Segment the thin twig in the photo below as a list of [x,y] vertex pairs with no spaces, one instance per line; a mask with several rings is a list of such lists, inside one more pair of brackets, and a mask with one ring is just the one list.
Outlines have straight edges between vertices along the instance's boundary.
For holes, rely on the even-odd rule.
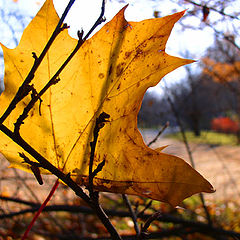
[[141,218],[141,216],[145,214],[145,211],[151,207],[153,201],[151,199],[147,205],[145,205],[144,209],[137,214],[137,217]]
[[104,127],[105,123],[108,122],[108,118],[110,118],[110,115],[104,112],[102,112],[96,120],[96,123],[93,132],[93,140],[94,141],[90,142],[90,149],[91,147],[89,166],[89,184],[88,188],[90,196],[91,199],[92,197],[95,201],[96,200],[98,199],[96,194],[94,194],[93,185],[93,180],[99,171],[101,171],[105,163],[105,160],[99,164],[97,168],[93,172],[93,167],[95,151],[100,129]]
[[32,171],[39,184],[42,185],[43,183],[43,182],[40,171],[39,169],[40,165],[38,162],[34,162],[29,159],[24,153],[19,153],[19,156],[24,159],[24,162],[28,163],[30,166],[30,168]]
[[148,233],[147,234],[147,230],[153,221],[157,220],[161,215],[163,213],[157,212],[153,214],[149,217],[141,228],[141,232],[140,239],[145,239]]
[[33,65],[25,80],[19,88],[15,96],[4,113],[0,119],[0,123],[3,123],[5,120],[10,114],[16,106],[24,97],[28,95],[31,90],[31,88],[29,85],[35,75],[35,73],[40,65],[45,56],[53,42],[61,31],[62,29],[63,22],[71,7],[75,1],[76,0],[70,0],[55,29],[39,57],[36,57],[36,55],[34,52],[33,56],[35,60]]
[[[90,30],[86,36],[82,40],[83,32],[78,32],[79,40],[77,45],[73,51],[67,59],[54,76],[45,86],[38,94],[33,87],[29,85],[34,76],[35,75],[31,72],[35,72],[35,67],[39,61],[35,53],[33,56],[35,60],[34,66],[30,72],[29,76],[23,83],[22,88],[20,87],[15,97],[15,101],[12,101],[10,105],[11,105],[1,118],[0,126],[0,130],[4,133],[20,146],[40,163],[40,166],[48,170],[68,185],[72,190],[92,207],[100,219],[111,235],[113,239],[121,239],[115,228],[113,226],[104,212],[100,205],[91,200],[83,191],[81,187],[71,179],[70,174],[65,174],[58,169],[54,166],[46,159],[39,153],[28,144],[20,135],[19,131],[24,119],[27,117],[28,113],[32,108],[36,101],[40,99],[41,95],[45,93],[48,88],[59,81],[59,75],[64,68],[82,45],[83,43],[97,26],[104,21],[105,1],[103,0],[102,3],[101,13],[99,17],[94,25]],[[13,132],[4,125],[3,126],[3,122],[15,107],[18,102],[30,93],[28,92],[32,91],[32,98],[28,105],[24,110],[23,113],[19,118],[15,124],[15,128]],[[94,174],[97,174],[95,170]],[[102,167],[101,165],[98,170]]]
[[130,202],[127,195],[126,194],[122,194],[122,197],[125,203],[128,208],[130,215],[134,224],[134,227],[137,237],[140,235],[140,231],[139,226],[137,222],[137,217],[134,211],[133,210]]
[[57,179],[49,194],[43,203],[40,207],[30,223],[23,236],[21,239],[21,240],[25,240],[27,238],[28,234],[33,226],[38,217],[43,210],[46,206],[47,204],[51,199],[59,184],[59,183],[58,179]]
[[100,129],[104,127],[105,123],[108,122],[108,118],[111,116],[103,111],[96,120],[96,122],[93,133],[93,140],[90,144],[91,152],[90,152],[89,173],[89,180],[88,187],[90,199],[90,204],[91,206],[97,214],[100,219],[111,235],[113,239],[120,240],[122,239],[110,221],[108,217],[104,211],[99,203],[99,192],[95,191],[94,192],[93,180],[99,171],[101,171],[105,163],[104,159],[97,167],[93,172],[93,167],[95,151],[98,137]]
[[72,52],[54,75],[48,82],[40,91],[39,93],[32,94],[32,98],[28,104],[24,109],[22,114],[20,115],[15,124],[15,127],[14,132],[19,135],[20,127],[24,122],[24,119],[26,119],[28,115],[28,114],[33,107],[36,102],[41,99],[41,97],[52,85],[57,84],[60,80],[59,76],[64,69],[77,52],[91,34],[96,28],[99,25],[105,21],[104,15],[105,11],[105,0],[103,0],[102,3],[101,12],[99,17],[96,21],[95,23],[89,31],[85,36],[83,39],[83,31],[78,31],[78,41],[76,46]]
[[152,140],[146,145],[149,147],[158,140],[158,139],[165,130],[169,125],[169,122],[166,122],[166,123],[160,130],[153,140]]
[[0,196],[0,199],[3,201],[8,201],[17,203],[30,206],[35,207],[35,206],[39,206],[39,204],[37,203],[32,202],[24,200],[18,198],[10,197]]
[[[167,223],[171,223],[181,225],[181,229],[194,229],[195,232],[201,232],[205,234],[211,236],[213,233],[216,236],[225,236],[234,237],[239,240],[240,236],[240,232],[228,230],[218,227],[209,226],[209,224],[204,223],[195,221],[187,220],[181,217],[174,216],[167,214],[161,213],[153,220]],[[61,211],[73,213],[94,214],[93,209],[88,207],[83,206],[65,205],[50,205],[43,208],[43,212]],[[8,219],[13,217],[35,212],[39,209],[40,205],[39,205],[16,212],[14,212],[7,214],[1,214],[0,219]],[[120,217],[131,217],[129,211],[120,211],[104,209],[104,213],[105,212],[110,216],[115,217],[113,216]],[[149,214],[144,214],[139,218],[144,220],[149,219],[153,216]],[[152,237],[160,234],[156,232],[154,233],[150,233],[146,234],[148,239],[153,239]],[[130,239],[136,239],[136,235],[132,235],[130,236],[125,236]],[[172,231],[172,233],[167,236],[173,236],[174,234]],[[105,239],[113,239],[115,238],[110,238],[106,237]],[[31,203],[27,204],[31,206]],[[160,233],[164,230],[163,228]],[[125,237],[121,238],[126,239]],[[168,230],[171,231],[171,229]]]
[[[184,128],[181,121],[178,113],[176,109],[175,108],[174,104],[171,99],[169,95],[168,94],[167,98],[173,113],[174,114],[181,132],[182,136],[187,152],[189,156],[190,162],[192,167],[195,169],[195,163],[193,159],[192,153],[190,149],[189,143],[188,143]],[[206,205],[204,197],[202,193],[199,193],[199,196],[203,206],[206,216],[208,223],[211,227],[212,223],[212,222],[210,214]]]
[[56,176],[60,179],[75,192],[76,195],[80,197],[88,204],[93,208],[99,218],[102,222],[113,238],[113,239],[120,240],[121,238],[105,213],[99,204],[96,204],[93,202],[91,200],[78,184],[72,180],[69,174],[65,174],[53,165],[39,153],[28,144],[25,140],[20,137],[22,136],[16,136],[16,134],[10,130],[4,125],[0,123],[0,130],[13,140],[16,143],[20,146],[33,157],[40,163],[42,168],[49,170],[52,174]]
[[28,144],[21,136],[16,136],[13,131],[9,130],[5,125],[1,124],[0,125],[0,130],[4,133],[13,141],[20,146],[28,153],[37,160],[40,164],[42,168],[46,169],[56,176],[69,186],[76,194],[78,196],[88,203],[90,199],[89,198],[78,185],[76,182],[74,182],[68,174],[65,174],[53,165],[45,158]]
[[[229,14],[226,13],[222,10],[220,11],[212,7],[208,6],[207,6],[210,10],[214,11],[224,16],[225,16],[229,17],[233,19],[240,20],[240,18],[237,16],[236,16]],[[197,3],[191,0],[185,0],[185,1],[194,5],[202,8],[205,7],[206,7],[206,5]]]

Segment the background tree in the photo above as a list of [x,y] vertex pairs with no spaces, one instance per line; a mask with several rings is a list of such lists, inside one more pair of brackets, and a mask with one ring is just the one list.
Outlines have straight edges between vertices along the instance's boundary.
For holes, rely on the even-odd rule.
[[155,93],[147,92],[144,97],[143,101],[138,117],[138,123],[140,127],[147,128],[158,128],[166,124],[166,122],[170,122],[172,127],[176,125],[175,120],[170,110],[169,105],[166,99],[162,96],[160,96]]

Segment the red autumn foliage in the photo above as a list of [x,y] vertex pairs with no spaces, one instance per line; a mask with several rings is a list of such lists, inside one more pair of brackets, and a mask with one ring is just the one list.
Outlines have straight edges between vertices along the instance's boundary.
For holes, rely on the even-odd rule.
[[216,118],[212,119],[211,124],[211,129],[215,131],[227,133],[235,133],[235,134],[240,130],[239,128],[239,124],[238,122],[233,120],[228,117],[218,117],[220,118]]

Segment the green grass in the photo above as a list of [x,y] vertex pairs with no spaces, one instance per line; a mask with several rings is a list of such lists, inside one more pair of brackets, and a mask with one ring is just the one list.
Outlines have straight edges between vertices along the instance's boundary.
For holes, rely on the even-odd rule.
[[[194,135],[194,133],[190,131],[186,131],[185,133],[187,138],[189,142],[192,142],[202,144],[222,145],[237,145],[237,139],[235,135],[233,134],[229,134],[221,133],[210,131],[203,131],[201,132],[201,136],[198,137]],[[178,133],[165,135],[165,137],[170,138],[176,139],[182,141],[182,135],[179,131]]]

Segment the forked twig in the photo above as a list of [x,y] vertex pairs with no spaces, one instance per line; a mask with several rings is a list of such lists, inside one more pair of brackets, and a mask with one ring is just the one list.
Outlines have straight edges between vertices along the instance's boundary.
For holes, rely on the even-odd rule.
[[160,213],[162,212],[157,212],[153,214],[149,217],[141,228],[140,240],[141,239],[146,239],[144,238],[148,235],[147,230],[153,221],[157,220],[162,214]]
[[[59,82],[60,81],[60,77],[59,77],[61,73],[70,61],[80,48],[87,39],[96,28],[99,25],[105,21],[104,15],[105,11],[105,0],[102,0],[102,4],[101,11],[100,15],[92,27],[87,34],[83,37],[84,32],[82,31],[78,31],[78,41],[76,46],[72,52],[54,75],[48,82],[40,91],[40,92],[36,94],[32,94],[32,98],[28,104],[24,109],[22,114],[20,115],[15,124],[15,127],[14,132],[19,135],[20,127],[24,122],[24,120],[27,118],[28,114],[38,100],[40,100],[40,104],[41,102],[41,96],[53,85]],[[28,94],[31,91],[29,90]]]
[[137,217],[141,218],[141,216],[145,214],[145,211],[151,207],[153,200],[150,200],[145,206],[143,210],[140,211],[137,215]]
[[[232,15],[225,12],[221,9],[222,10],[219,10],[216,8],[208,6],[209,9],[218,13],[224,16],[225,16],[229,17],[233,19],[240,20],[240,18],[237,16]],[[191,0],[186,0],[186,2],[188,2],[199,7],[203,8],[205,5],[202,3],[200,4]]]
[[[34,77],[35,72],[46,54],[53,41],[61,30],[67,27],[64,25],[62,29],[63,20],[66,16],[74,0],[71,0],[68,5],[60,21],[53,34],[40,56],[41,57],[37,57],[35,53],[33,54],[34,60],[34,64],[27,77],[23,83],[19,88],[17,93],[7,109],[3,115],[0,119],[0,130],[4,133],[33,157],[37,160],[42,168],[46,169],[63,181],[67,185],[80,197],[89,204],[96,213],[110,234],[113,239],[121,239],[121,238],[109,220],[107,216],[99,204],[92,201],[87,194],[83,192],[82,188],[75,182],[71,179],[70,174],[65,174],[60,170],[53,165],[45,158],[38,152],[27,143],[20,135],[19,131],[20,127],[23,123],[24,119],[27,117],[29,112],[37,101],[41,99],[39,98],[48,90],[51,85],[56,84],[60,80],[59,75],[69,62],[85,41],[93,31],[98,25],[105,21],[104,15],[105,9],[105,1],[103,0],[102,3],[101,13],[99,17],[93,26],[83,39],[83,31],[78,33],[79,40],[76,47],[63,64],[55,74],[43,88],[38,94],[32,85],[28,85]],[[24,97],[28,95],[32,91],[31,99],[21,115],[19,117],[15,125],[14,131],[12,131],[3,124],[4,121],[9,115],[16,106],[17,103],[21,101]],[[96,175],[102,168],[104,164],[103,161],[92,173],[90,179]],[[106,121],[106,115],[105,118]]]
[[110,115],[104,112],[102,112],[96,120],[96,122],[93,133],[93,141],[91,142],[90,143],[91,152],[90,153],[89,172],[89,184],[88,188],[90,196],[90,198],[93,198],[93,200],[98,200],[98,192],[94,192],[93,185],[93,180],[97,173],[101,171],[105,163],[105,160],[102,161],[93,172],[93,165],[95,152],[97,141],[99,134],[100,129],[103,128],[106,122],[109,122],[108,118],[110,118]]
[[140,230],[137,222],[137,218],[136,214],[133,210],[130,202],[127,195],[126,194],[122,194],[122,197],[124,201],[127,206],[131,217],[134,224],[134,228],[137,236],[138,238],[140,234]]
[[26,78],[22,84],[19,88],[15,96],[4,113],[0,119],[0,123],[3,123],[6,119],[11,113],[16,106],[24,97],[28,95],[31,90],[30,82],[31,82],[35,75],[35,73],[40,65],[45,56],[53,42],[61,31],[62,31],[62,26],[65,19],[70,9],[75,1],[76,0],[70,0],[55,29],[39,57],[37,57],[36,53],[33,53],[34,62],[32,67]]

